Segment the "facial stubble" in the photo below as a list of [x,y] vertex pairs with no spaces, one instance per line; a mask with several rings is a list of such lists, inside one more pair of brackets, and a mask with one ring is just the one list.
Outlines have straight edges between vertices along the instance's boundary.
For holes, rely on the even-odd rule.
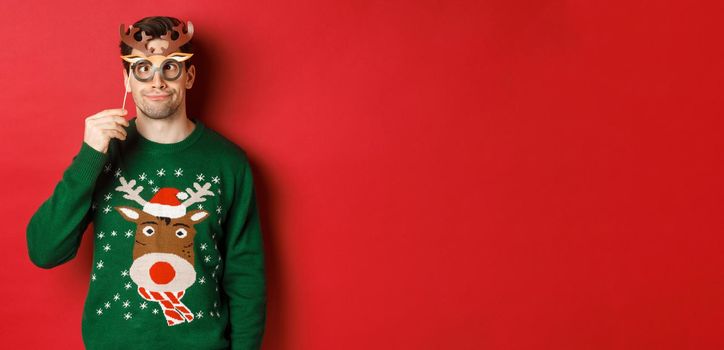
[[175,114],[178,110],[180,106],[180,103],[178,99],[174,100],[172,97],[176,96],[175,92],[165,100],[157,101],[148,101],[145,97],[141,96],[141,103],[138,108],[148,117],[152,119],[164,119],[169,117]]

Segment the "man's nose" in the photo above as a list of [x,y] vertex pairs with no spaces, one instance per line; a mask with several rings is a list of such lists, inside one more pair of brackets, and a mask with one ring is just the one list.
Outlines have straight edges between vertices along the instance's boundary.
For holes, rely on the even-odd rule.
[[163,78],[161,72],[162,71],[155,71],[154,73],[152,83],[153,81],[153,87],[158,88],[166,87],[166,82]]

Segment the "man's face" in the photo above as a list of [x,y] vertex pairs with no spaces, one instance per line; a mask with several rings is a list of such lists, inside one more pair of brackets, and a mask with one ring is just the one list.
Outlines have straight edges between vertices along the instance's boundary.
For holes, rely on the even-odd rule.
[[[195,68],[192,64],[187,71],[181,62],[182,73],[178,78],[172,81],[165,80],[160,72],[154,73],[153,79],[147,82],[138,81],[131,73],[129,78],[128,72],[124,68],[124,76],[126,80],[130,79],[129,84],[134,101],[139,111],[148,117],[154,119],[162,119],[170,117],[176,114],[182,106],[185,108],[185,104],[186,90],[192,87],[195,75]],[[168,47],[168,42],[160,39],[156,39],[148,41],[147,50],[153,54],[161,53],[163,49]],[[140,50],[133,49],[131,54],[140,55],[144,55]]]

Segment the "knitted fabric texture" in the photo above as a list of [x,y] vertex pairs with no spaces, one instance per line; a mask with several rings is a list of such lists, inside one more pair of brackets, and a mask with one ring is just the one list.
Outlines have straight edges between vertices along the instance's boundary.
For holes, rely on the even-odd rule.
[[87,349],[259,349],[262,340],[266,315],[266,287],[262,236],[251,168],[245,151],[198,120],[191,134],[178,143],[166,144],[150,141],[138,133],[134,118],[129,123],[127,140],[112,139],[107,154],[102,153],[83,143],[51,195],[36,211],[27,225],[27,242],[30,259],[37,266],[48,269],[63,264],[76,256],[83,234],[91,223],[94,244],[93,263],[81,324],[83,340]]

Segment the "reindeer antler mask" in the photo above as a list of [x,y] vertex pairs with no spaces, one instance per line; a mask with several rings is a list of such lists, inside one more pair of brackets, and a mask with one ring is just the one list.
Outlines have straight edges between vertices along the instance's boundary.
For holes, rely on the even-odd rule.
[[[139,28],[134,28],[132,24],[126,34],[125,24],[120,24],[120,37],[123,42],[132,48],[142,52],[144,56],[136,55],[124,55],[120,57],[131,64],[137,61],[133,58],[147,58],[158,55],[168,58],[173,58],[180,62],[190,58],[193,54],[184,53],[180,52],[180,47],[184,45],[190,41],[194,32],[194,28],[192,22],[188,20],[186,26],[183,22],[175,26],[164,34],[158,38],[168,42],[168,46],[163,49],[161,53],[153,53],[148,50],[147,44],[153,38]],[[135,40],[135,35],[141,30],[141,41]],[[174,32],[178,33],[177,39],[172,39]],[[184,33],[184,27],[187,29]]]
[[[186,25],[182,22],[175,26],[159,37],[159,39],[164,40],[169,44],[159,52],[152,53],[147,46],[152,37],[139,28],[134,28],[132,24],[127,31],[124,24],[120,24],[120,37],[122,42],[134,49],[140,51],[142,55],[134,54],[124,55],[120,56],[123,60],[130,63],[130,69],[137,80],[143,82],[148,82],[152,80],[156,71],[159,71],[165,80],[172,81],[180,77],[182,72],[180,63],[189,59],[194,54],[180,52],[180,47],[184,45],[190,41],[194,32],[194,28],[192,22],[188,20]],[[130,74],[126,84],[126,92],[124,96],[123,104],[122,108],[125,108],[127,94],[131,91],[129,86]],[[141,40],[136,40],[135,35],[141,30]],[[173,33],[178,33],[177,39],[173,39]]]

